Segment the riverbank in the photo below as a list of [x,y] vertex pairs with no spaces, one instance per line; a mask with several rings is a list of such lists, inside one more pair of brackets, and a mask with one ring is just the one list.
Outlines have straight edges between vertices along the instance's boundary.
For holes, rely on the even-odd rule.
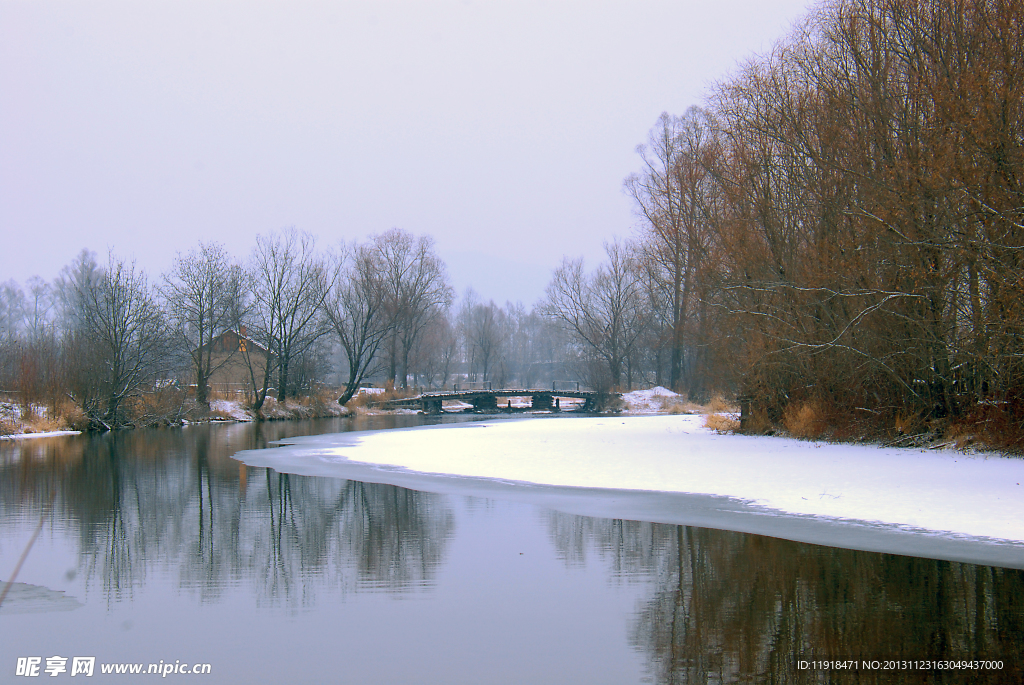
[[[329,397],[303,398],[279,403],[273,397],[268,397],[259,411],[248,408],[244,402],[236,400],[216,399],[210,401],[210,410],[206,412],[195,406],[185,408],[169,416],[151,417],[124,427],[179,426],[207,423],[299,420],[346,417],[355,414],[353,410],[339,405]],[[0,402],[0,439],[21,439],[77,434],[95,428],[80,410],[55,410],[42,404],[33,403],[27,408],[17,402]]]
[[[320,396],[289,400],[282,404],[268,396],[259,412],[252,409],[243,401],[221,398],[211,399],[208,413],[194,406],[177,412],[180,416],[159,419],[151,423],[144,421],[138,425],[187,425],[196,423],[300,420],[361,415],[365,416],[417,414],[418,410],[402,409],[381,409],[374,406],[387,391],[380,388],[363,389],[344,407],[337,404],[332,393],[325,393]],[[18,402],[0,402],[0,438],[25,438],[78,433],[89,429],[88,421],[80,411],[54,410],[41,404],[33,404],[28,412]],[[624,394],[620,412],[628,414],[703,414],[734,410],[720,400],[714,400],[708,405],[698,405],[685,401],[677,394],[662,387],[657,387]],[[444,408],[452,413],[471,408],[470,404],[450,403]],[[513,401],[513,407],[529,406],[528,396],[524,402]]]

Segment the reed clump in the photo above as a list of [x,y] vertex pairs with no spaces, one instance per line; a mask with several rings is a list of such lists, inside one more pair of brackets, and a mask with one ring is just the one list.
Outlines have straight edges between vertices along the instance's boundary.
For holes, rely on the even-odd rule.
[[704,426],[720,434],[731,433],[738,431],[740,427],[740,422],[730,416],[719,413],[711,413],[706,416]]

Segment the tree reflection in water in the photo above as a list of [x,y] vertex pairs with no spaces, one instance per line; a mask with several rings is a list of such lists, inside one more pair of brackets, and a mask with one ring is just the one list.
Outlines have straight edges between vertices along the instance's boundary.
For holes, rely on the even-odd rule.
[[[313,433],[314,425],[270,424],[128,432],[0,446],[0,533],[31,531],[45,509],[53,539],[76,550],[86,584],[100,587],[108,603],[121,603],[145,583],[186,589],[202,602],[217,602],[233,587],[249,588],[259,605],[293,609],[315,605],[318,593],[378,592],[405,593],[431,588],[455,530],[455,515],[446,496],[338,479],[300,477],[242,465],[229,457],[241,449],[261,448],[288,433]],[[661,683],[748,682],[1021,682],[1018,657],[1024,644],[1024,573],[1013,570],[808,545],[752,535],[659,524],[589,518],[545,512],[546,528],[559,556],[567,566],[593,565],[595,554],[609,570],[613,583],[629,583],[643,597],[628,630],[632,646],[645,656],[651,680]],[[900,676],[798,670],[797,659],[1000,658],[1017,669],[994,673],[934,673]],[[488,502],[475,499],[466,509],[488,508]],[[537,626],[529,622],[518,628],[527,634]]]
[[53,525],[78,538],[79,568],[89,585],[100,582],[108,603],[128,599],[150,572],[175,573],[179,586],[197,593],[202,601],[215,601],[228,586],[250,584],[259,604],[312,605],[317,590],[406,592],[430,586],[454,530],[454,517],[442,496],[389,486],[333,479],[310,478],[245,467],[229,457],[239,450],[260,447],[283,436],[257,426],[241,426],[235,433],[238,440],[224,439],[225,426],[214,440],[209,427],[160,431],[137,431],[19,445],[17,453],[0,461],[0,516],[6,525],[37,517],[55,489]]
[[[657,683],[762,682],[1018,682],[1022,675],[1018,656],[1024,646],[1024,571],[812,545],[773,538],[693,527],[585,518],[552,512],[548,514],[549,532],[560,556],[568,563],[582,563],[589,547],[610,561],[614,576],[627,579],[653,578],[654,593],[640,605],[630,635],[633,646],[647,655],[649,671]],[[797,660],[852,659],[1002,659],[1006,665],[1002,672],[887,673],[799,670]]]

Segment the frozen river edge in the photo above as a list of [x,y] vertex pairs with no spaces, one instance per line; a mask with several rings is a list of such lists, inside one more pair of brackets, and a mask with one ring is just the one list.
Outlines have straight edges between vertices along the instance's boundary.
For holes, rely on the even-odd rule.
[[829,546],[1024,569],[1024,485],[1024,461],[1002,457],[814,443],[778,438],[717,435],[703,428],[700,416],[612,417],[500,420],[363,433],[348,433],[288,439],[283,447],[242,452],[234,457],[251,466],[268,467],[280,472],[390,484],[422,491],[524,502],[572,514],[703,527],[757,534]]

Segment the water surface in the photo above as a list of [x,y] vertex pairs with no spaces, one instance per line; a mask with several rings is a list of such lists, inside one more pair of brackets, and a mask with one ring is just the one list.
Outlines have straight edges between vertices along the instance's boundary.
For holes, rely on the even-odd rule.
[[[1024,644],[1024,573],[1014,569],[821,546],[708,528],[572,515],[529,502],[423,491],[381,483],[297,475],[244,465],[230,456],[292,435],[421,425],[425,419],[412,416],[296,423],[232,424],[0,443],[0,578],[6,579],[42,517],[44,527],[0,613],[0,682],[25,681],[14,676],[17,657],[96,656],[98,663],[211,663],[210,683],[326,683],[1020,682],[1019,655]],[[830,672],[799,668],[800,659],[1003,659],[1003,671]],[[97,674],[96,681],[130,682],[130,677]]]

